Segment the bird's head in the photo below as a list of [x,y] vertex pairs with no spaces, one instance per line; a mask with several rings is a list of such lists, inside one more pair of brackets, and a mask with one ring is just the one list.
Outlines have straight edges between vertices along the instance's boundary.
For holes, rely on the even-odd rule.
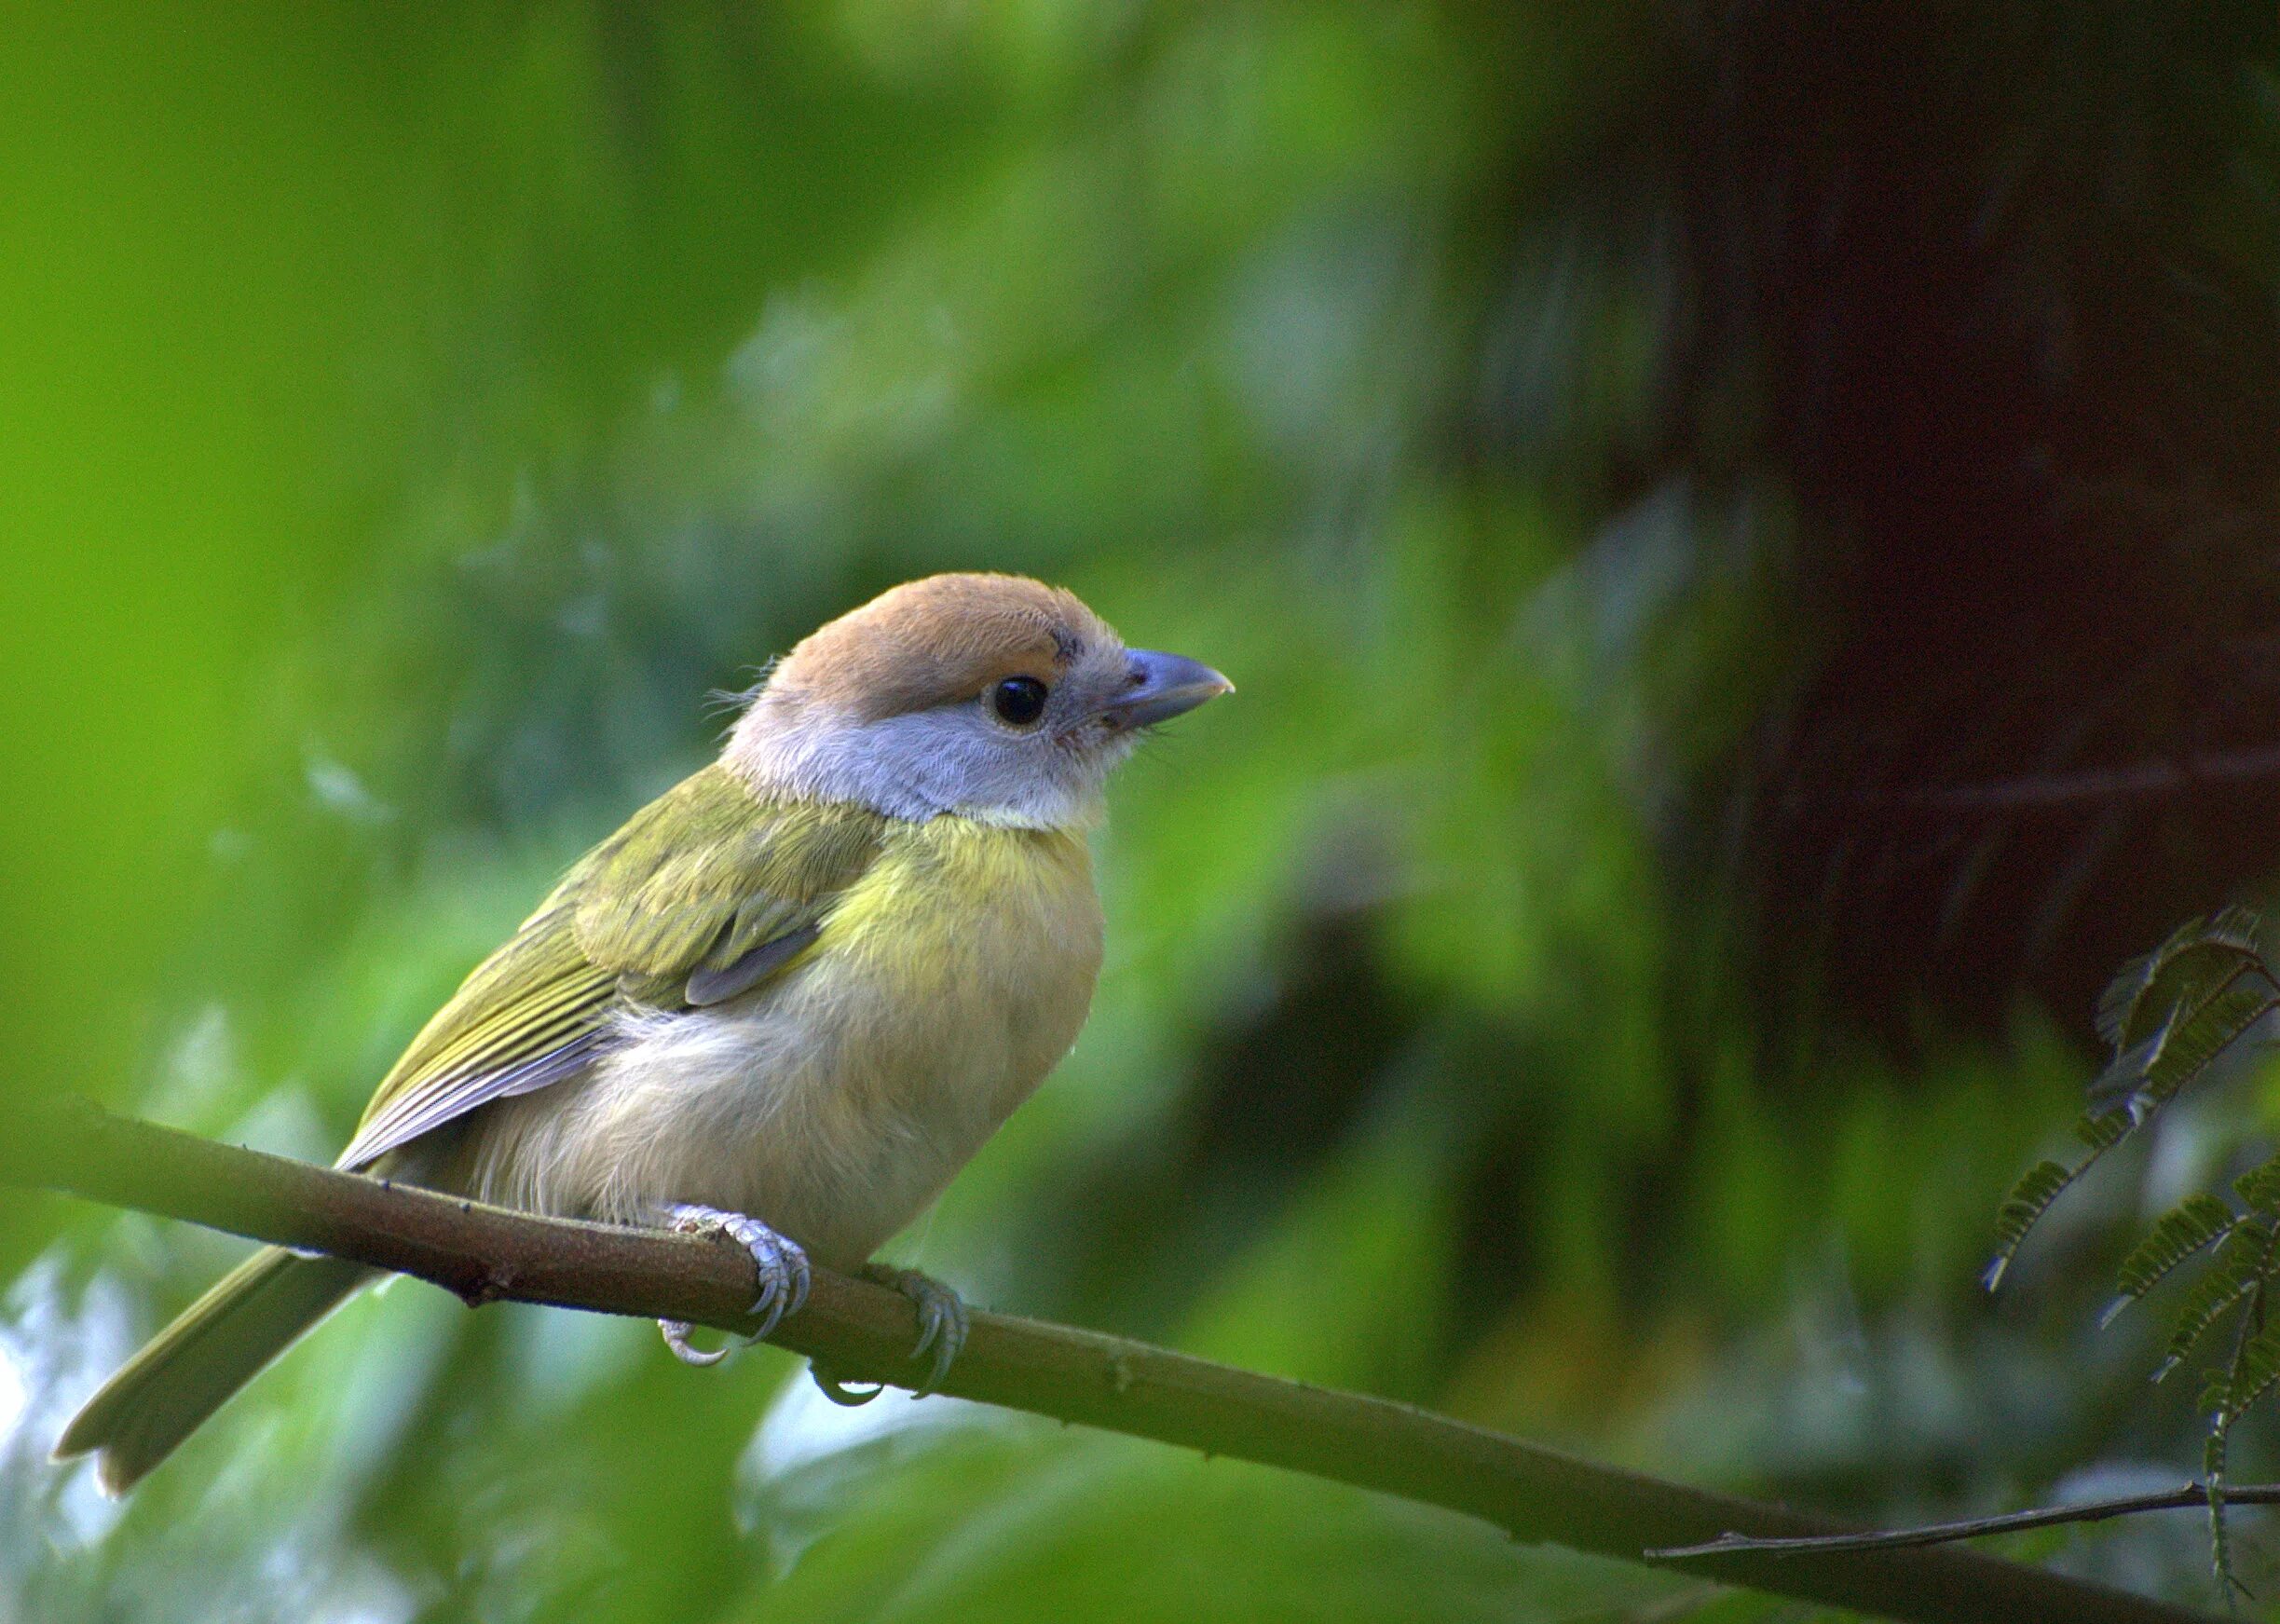
[[1045,828],[1081,826],[1095,817],[1104,779],[1145,730],[1233,689],[1220,673],[1185,657],[1127,648],[1114,631],[1072,594],[1025,578],[990,574],[945,574],[903,584],[821,627],[776,664],[732,732],[725,759],[757,785],[772,793],[863,804],[892,816],[921,820],[945,812],[1005,825]]

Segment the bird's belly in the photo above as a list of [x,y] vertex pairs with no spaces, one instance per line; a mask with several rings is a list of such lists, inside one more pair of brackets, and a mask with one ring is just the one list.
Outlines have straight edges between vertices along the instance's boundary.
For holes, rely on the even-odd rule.
[[860,1262],[925,1207],[1069,1048],[1087,1008],[1099,957],[1099,916],[1087,868],[1067,877],[1052,869],[983,897],[971,894],[970,874],[942,875],[936,863],[917,875],[887,873],[876,896],[851,895],[809,957],[779,982],[718,1009],[626,1017],[623,1044],[582,1077],[512,1101],[484,1134],[482,1187],[488,1197],[547,1210],[646,1222],[662,1204],[688,1201],[752,1214],[808,1246],[821,1262],[845,1268]]

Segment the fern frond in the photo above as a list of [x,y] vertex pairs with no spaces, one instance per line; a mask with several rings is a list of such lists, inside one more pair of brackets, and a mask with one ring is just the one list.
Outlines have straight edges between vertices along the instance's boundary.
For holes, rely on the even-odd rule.
[[2122,1263],[2118,1277],[2119,1299],[2105,1313],[2103,1323],[2110,1323],[2121,1309],[2143,1297],[2178,1266],[2203,1249],[2222,1240],[2241,1220],[2221,1199],[2205,1193],[2189,1197],[2162,1218]]
[[[2130,962],[2110,983],[2097,1006],[2096,1024],[2113,1057],[2088,1089],[2089,1110],[2075,1126],[2089,1150],[2074,1166],[2041,1161],[2014,1185],[1997,1216],[1997,1253],[1984,1278],[1993,1290],[2027,1236],[2055,1199],[2115,1145],[2156,1113],[2280,1005],[2280,976],[2257,948],[2260,921],[2246,909],[2231,908],[2181,928],[2154,951]],[[2226,1525],[2224,1481],[2231,1431],[2236,1421],[2280,1385],[2280,1324],[2266,1325],[2267,1291],[2280,1273],[2280,1155],[2235,1180],[2240,1211],[2214,1194],[2193,1194],[2163,1216],[2123,1262],[2116,1296],[2101,1319],[2107,1324],[2196,1255],[2209,1251],[2213,1263],[2184,1298],[2154,1380],[2160,1381],[2190,1358],[2219,1321],[2233,1316],[2232,1355],[2205,1385],[2202,1401],[2210,1417],[2205,1456],[2212,1560],[2229,1596],[2238,1591]]]
[[2138,1124],[2126,1111],[2082,1114],[2073,1127],[2089,1153],[2070,1167],[2052,1160],[2041,1161],[2015,1183],[1998,1212],[1995,1255],[1983,1274],[1983,1287],[1991,1291],[1997,1289],[2025,1238],[2056,1197],[2132,1131]]
[[2184,1012],[2178,1006],[2170,1006],[2163,1024],[2127,1048],[2119,1048],[2087,1087],[2087,1098],[2094,1111],[2109,1110],[2124,1105],[2135,1121],[2142,1121],[2146,1113],[2138,1099],[2148,1075],[2161,1057]]
[[2246,1592],[2233,1572],[2227,1524],[2224,1487],[2231,1430],[2243,1414],[2280,1381],[2280,1327],[2268,1327],[2249,1335],[2247,1331],[2262,1322],[2261,1295],[2273,1257],[2270,1245],[2260,1249],[2261,1263],[2251,1290],[2256,1295],[2242,1328],[2243,1335],[2227,1368],[2212,1384],[2203,1401],[2213,1409],[2208,1440],[2205,1447],[2205,1477],[2208,1491],[2212,1563],[2218,1579],[2228,1599]]
[[2166,1040],[2147,1066],[2135,1098],[2157,1106],[2173,1098],[2276,1006],[2270,988],[2246,979],[2220,987],[2189,1010],[2180,1004],[2180,1018],[2168,1029]]
[[2079,1176],[2084,1163],[2072,1167],[2049,1159],[2037,1164],[2016,1182],[1999,1210],[1996,1237],[1996,1253],[1984,1274],[1983,1284],[1988,1291],[1996,1290],[2022,1242],[2054,1200]]
[[2250,909],[2230,906],[2215,915],[2187,922],[2155,950],[2127,962],[2100,997],[2096,1024],[2100,1037],[2119,1052],[2137,1046],[2165,1022],[2165,1011],[2188,998],[2195,988],[2207,989],[2224,982],[2243,969],[2261,964],[2255,941],[2261,922]]
[[2270,1327],[2248,1339],[2222,1377],[2222,1401],[2216,1408],[2219,1421],[2229,1426],[2271,1391],[2275,1384],[2280,1384],[2280,1327]]
[[2233,1190],[2252,1211],[2280,1218],[2280,1155],[2275,1155],[2235,1180]]
[[2212,1267],[2194,1282],[2179,1308],[2162,1360],[2151,1380],[2162,1381],[2186,1361],[2221,1317],[2259,1285],[2273,1239],[2272,1230],[2254,1217],[2240,1220],[2219,1245]]
[[2072,1171],[2078,1178],[2102,1154],[2118,1143],[2139,1125],[2127,1112],[2109,1111],[2103,1112],[2086,1112],[2078,1118],[2073,1126],[2075,1135],[2092,1153]]
[[2206,1486],[2212,1566],[2221,1592],[2231,1608],[2235,1595],[2246,1591],[2235,1575],[2232,1561],[2224,1494],[2224,1475],[2229,1445],[2229,1422],[2221,1417],[2214,1425],[2205,1448],[2204,1481]]

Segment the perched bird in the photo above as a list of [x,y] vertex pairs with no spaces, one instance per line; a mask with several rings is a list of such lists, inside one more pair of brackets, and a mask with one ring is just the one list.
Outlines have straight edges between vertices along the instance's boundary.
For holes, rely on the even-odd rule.
[[[1147,729],[1231,689],[1223,676],[1189,658],[1131,649],[1073,594],[1020,577],[957,573],[906,583],[823,626],[776,664],[736,724],[718,760],[672,788],[578,863],[512,937],[476,968],[382,1081],[338,1166],[539,1212],[728,1233],[753,1256],[766,1330],[805,1299],[811,1260],[884,1279],[915,1300],[937,1383],[964,1339],[965,1313],[953,1292],[919,1274],[867,1265],[874,1250],[922,1209],[1069,1049],[1085,1017],[1100,960],[1102,923],[1086,843],[1108,774]],[[87,1403],[61,1438],[59,1457],[98,1451],[100,1481],[121,1493],[373,1272],[356,1262],[262,1249],[167,1327]],[[676,1354],[701,1363],[683,1325],[662,1323]]]

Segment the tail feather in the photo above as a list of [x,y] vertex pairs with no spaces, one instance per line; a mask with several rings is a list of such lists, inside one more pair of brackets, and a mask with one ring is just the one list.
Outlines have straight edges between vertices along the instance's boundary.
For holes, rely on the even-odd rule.
[[53,1453],[59,1459],[99,1450],[98,1478],[107,1493],[122,1494],[157,1465],[240,1387],[373,1275],[367,1266],[328,1257],[307,1257],[269,1247],[258,1252],[209,1290],[130,1360],[93,1396],[66,1427]]

